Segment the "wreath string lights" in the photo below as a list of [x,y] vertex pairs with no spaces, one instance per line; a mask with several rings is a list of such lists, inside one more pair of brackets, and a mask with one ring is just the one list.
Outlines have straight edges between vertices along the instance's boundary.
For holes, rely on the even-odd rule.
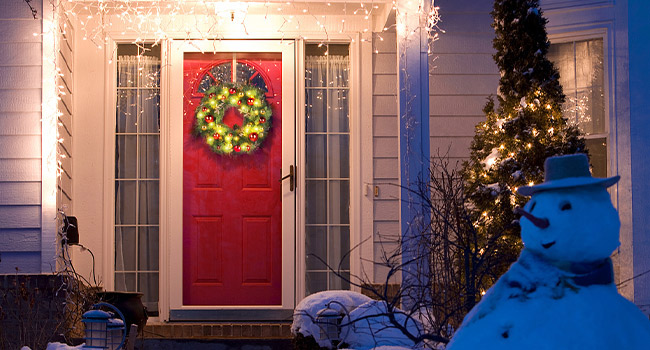
[[[196,111],[195,134],[202,138],[212,151],[218,154],[250,154],[259,148],[268,134],[271,124],[272,110],[265,98],[265,91],[249,84],[225,83],[210,87],[205,93]],[[231,108],[235,108],[243,117],[242,127],[236,124],[231,127],[223,123],[224,114]]]

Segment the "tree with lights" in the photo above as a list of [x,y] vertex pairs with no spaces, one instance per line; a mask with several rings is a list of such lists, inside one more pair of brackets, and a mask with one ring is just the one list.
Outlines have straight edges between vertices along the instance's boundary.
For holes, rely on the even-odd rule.
[[493,14],[496,36],[492,43],[496,51],[494,58],[501,73],[497,103],[492,96],[483,109],[487,119],[476,126],[476,133],[471,146],[471,159],[464,164],[465,193],[471,213],[471,219],[478,233],[472,248],[476,253],[468,263],[478,274],[464,278],[473,278],[478,291],[487,290],[508,268],[517,258],[521,249],[520,230],[514,208],[524,205],[528,199],[515,193],[518,187],[542,182],[544,177],[544,161],[549,156],[586,152],[584,140],[576,126],[568,125],[561,109],[564,97],[557,70],[546,57],[549,45],[545,27],[547,20],[542,16],[538,0],[495,0]]

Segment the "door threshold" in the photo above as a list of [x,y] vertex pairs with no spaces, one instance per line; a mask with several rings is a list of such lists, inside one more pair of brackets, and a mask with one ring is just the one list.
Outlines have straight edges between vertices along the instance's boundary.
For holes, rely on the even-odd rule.
[[292,321],[293,309],[236,309],[200,310],[172,309],[170,312],[170,321],[254,321]]

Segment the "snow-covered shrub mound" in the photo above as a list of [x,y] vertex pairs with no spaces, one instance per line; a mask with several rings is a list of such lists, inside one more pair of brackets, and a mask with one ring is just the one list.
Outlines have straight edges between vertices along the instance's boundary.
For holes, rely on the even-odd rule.
[[47,348],[46,350],[80,350],[84,349],[84,344],[76,346],[70,346],[66,344],[57,342],[51,342],[53,343],[48,343]]
[[330,339],[321,339],[321,327],[316,321],[320,312],[326,309],[330,309],[337,312],[341,315],[345,315],[361,305],[371,301],[370,298],[359,293],[350,291],[325,291],[313,294],[305,298],[296,306],[293,316],[293,321],[291,329],[293,335],[297,337],[304,338],[312,337],[319,347],[330,348],[334,347]]
[[[412,348],[410,348],[399,346],[380,346],[376,347],[369,350],[412,350]],[[357,349],[353,349],[347,348],[349,349],[338,349],[341,350],[355,350]]]
[[[423,328],[419,321],[406,315],[403,311],[397,308],[388,309],[387,304],[383,301],[378,301],[372,300],[355,309],[342,320],[342,327],[341,334],[343,342],[353,349],[361,350],[374,349],[388,350],[384,347],[390,346],[395,347],[404,347],[410,349],[418,348],[420,344],[416,344],[410,339],[405,334],[401,327],[410,334],[416,337],[420,336],[423,332]],[[397,325],[390,320],[389,314],[393,315]]]

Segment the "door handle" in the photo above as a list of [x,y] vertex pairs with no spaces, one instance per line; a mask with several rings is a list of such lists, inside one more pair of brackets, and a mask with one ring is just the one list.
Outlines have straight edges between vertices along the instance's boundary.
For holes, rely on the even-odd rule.
[[294,165],[290,165],[289,168],[289,174],[286,175],[282,177],[279,181],[281,182],[286,179],[289,178],[290,182],[290,191],[294,191],[295,185],[295,169]]

